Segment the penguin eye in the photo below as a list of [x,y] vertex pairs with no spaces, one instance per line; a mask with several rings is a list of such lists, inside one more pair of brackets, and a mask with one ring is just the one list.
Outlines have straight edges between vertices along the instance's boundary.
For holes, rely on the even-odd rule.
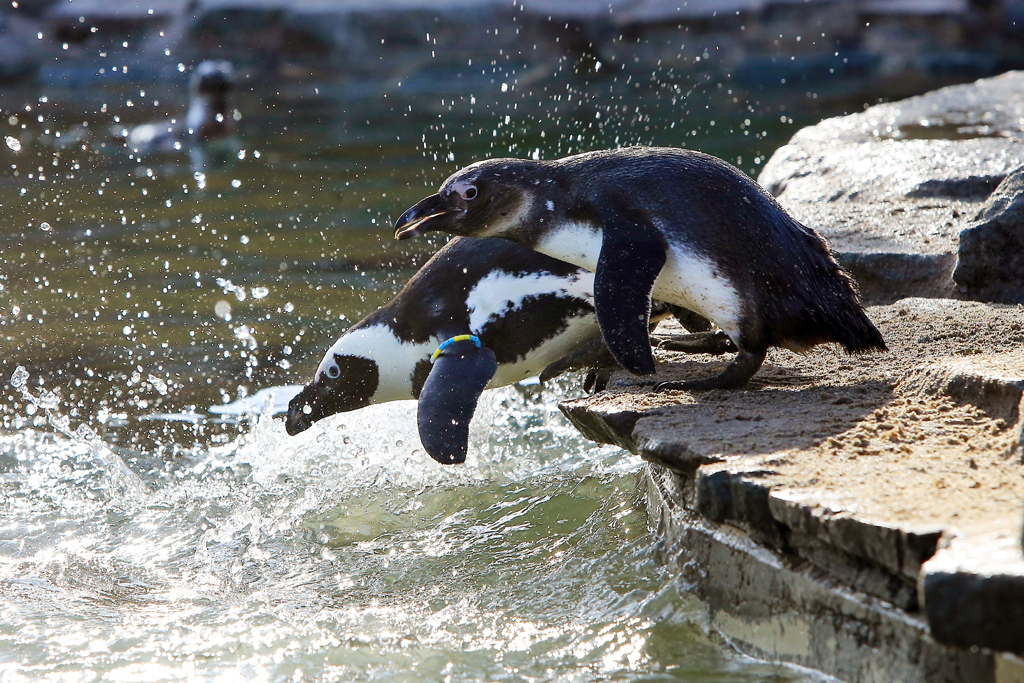
[[330,378],[335,379],[340,375],[340,368],[336,365],[332,365],[328,367],[327,373]]
[[478,193],[477,188],[471,185],[461,190],[460,195],[464,200],[471,200],[477,197]]

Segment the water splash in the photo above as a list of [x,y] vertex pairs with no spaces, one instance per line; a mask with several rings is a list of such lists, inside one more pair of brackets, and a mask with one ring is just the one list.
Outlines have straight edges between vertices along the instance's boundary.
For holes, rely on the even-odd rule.
[[23,366],[17,366],[9,383],[34,411],[42,409],[49,425],[60,434],[69,439],[73,447],[85,447],[91,461],[98,469],[103,479],[102,490],[121,505],[136,505],[142,502],[148,494],[141,479],[128,467],[120,456],[108,447],[90,426],[83,421],[72,431],[69,417],[59,412],[61,400],[54,392],[43,389],[36,396],[28,386],[30,375]]
[[[60,676],[69,667],[110,679],[167,680],[523,681],[528,680],[793,680],[784,670],[731,657],[708,634],[702,607],[655,561],[655,546],[635,491],[636,458],[574,437],[548,393],[538,387],[508,387],[483,394],[465,467],[440,466],[418,449],[413,401],[381,405],[323,420],[296,438],[285,435],[273,396],[267,393],[249,428],[230,441],[169,460],[136,451],[128,459],[150,494],[129,510],[107,496],[85,496],[97,435],[83,422],[69,438],[56,414],[53,435],[27,429],[0,438],[0,483],[8,502],[0,532],[0,622],[15,664],[0,662],[0,678]],[[10,384],[38,409],[55,413],[53,394],[32,395],[27,370],[17,369]]]

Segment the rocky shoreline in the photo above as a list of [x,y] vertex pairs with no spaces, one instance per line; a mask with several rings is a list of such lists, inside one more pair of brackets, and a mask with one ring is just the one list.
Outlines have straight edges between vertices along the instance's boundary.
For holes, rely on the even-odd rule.
[[[94,0],[22,2],[0,9],[0,82],[33,82],[56,85],[83,86],[102,81],[133,83],[180,79],[177,63],[195,64],[204,59],[230,59],[246,78],[279,78],[291,82],[334,80],[381,91],[433,87],[450,80],[456,91],[491,80],[496,73],[516,73],[523,87],[548,72],[610,74],[627,65],[692,75],[697,83],[705,73],[751,91],[770,93],[786,90],[811,98],[897,97],[1024,66],[1024,13],[1017,2],[824,0],[796,3],[791,0],[753,0],[669,2],[662,0],[607,0],[587,2],[560,0],[389,0],[334,3],[317,0],[163,0],[141,3]],[[466,64],[490,66],[478,72]]]
[[[1024,314],[1020,260],[1024,225],[1016,216],[1024,140],[1024,73],[1013,73],[878,107],[803,129],[768,162],[760,180],[787,209],[828,236],[841,258],[865,285],[870,314],[890,345],[890,353],[848,357],[835,350],[817,350],[804,357],[776,348],[746,391],[653,393],[654,382],[711,374],[724,360],[658,351],[658,375],[641,379],[620,371],[597,395],[561,404],[562,411],[587,438],[624,447],[646,459],[646,486],[652,513],[665,540],[665,553],[707,601],[711,623],[741,651],[816,669],[845,681],[1024,681],[1024,557],[1021,546],[1024,487]],[[915,127],[934,128],[930,137],[913,134]]]

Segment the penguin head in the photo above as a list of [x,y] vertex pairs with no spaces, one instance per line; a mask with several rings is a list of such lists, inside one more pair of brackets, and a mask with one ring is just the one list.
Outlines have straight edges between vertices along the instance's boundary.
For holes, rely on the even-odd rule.
[[490,159],[473,164],[455,173],[444,182],[438,192],[422,200],[404,213],[395,223],[395,237],[400,240],[419,236],[430,231],[443,231],[454,235],[482,237],[508,237],[510,231],[522,224],[534,202],[537,184],[534,180],[541,166],[539,162],[516,159]]
[[337,413],[355,410],[371,404],[381,378],[377,361],[361,356],[332,354],[322,362],[315,379],[305,386],[289,403],[285,429],[289,435],[295,435],[308,429],[313,423]]
[[233,68],[230,62],[223,60],[209,60],[200,63],[192,74],[190,87],[194,93],[201,95],[225,94],[233,87]]

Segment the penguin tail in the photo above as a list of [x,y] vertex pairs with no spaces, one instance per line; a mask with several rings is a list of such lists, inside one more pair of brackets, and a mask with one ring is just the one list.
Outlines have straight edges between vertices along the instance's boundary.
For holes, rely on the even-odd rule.
[[889,350],[882,335],[867,315],[861,302],[858,286],[852,275],[837,262],[827,244],[818,234],[794,221],[810,249],[797,251],[803,254],[796,279],[797,287],[790,283],[774,282],[780,291],[788,291],[787,295],[777,296],[769,307],[777,309],[771,313],[786,322],[777,328],[776,339],[786,340],[781,346],[806,349],[820,343],[839,343],[849,354],[862,354]]
[[838,328],[833,328],[833,332],[848,354],[864,354],[874,352],[887,352],[888,348],[881,334],[862,309],[849,311]]

